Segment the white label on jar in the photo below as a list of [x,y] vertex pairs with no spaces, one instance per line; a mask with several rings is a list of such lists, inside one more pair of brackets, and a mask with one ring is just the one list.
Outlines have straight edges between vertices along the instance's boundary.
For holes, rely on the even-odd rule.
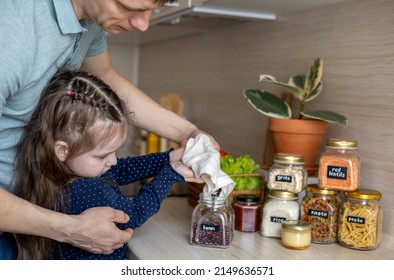
[[270,219],[271,222],[277,223],[281,223],[287,219],[284,217],[279,217],[271,216]]
[[216,232],[220,231],[219,230],[219,226],[212,225],[202,224],[201,225],[201,230]]
[[327,178],[343,180],[347,180],[347,167],[332,166],[328,165],[327,168]]
[[365,218],[351,216],[347,216],[347,222],[355,223],[360,224],[365,224]]
[[275,181],[280,182],[286,182],[291,183],[292,181],[292,176],[284,175],[276,175],[275,180]]
[[319,210],[309,209],[307,213],[309,217],[310,216],[317,217],[328,218],[329,214],[328,212]]

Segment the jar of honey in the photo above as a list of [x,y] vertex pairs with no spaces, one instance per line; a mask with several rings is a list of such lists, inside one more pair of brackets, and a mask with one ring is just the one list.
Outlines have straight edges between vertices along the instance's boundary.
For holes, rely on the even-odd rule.
[[296,220],[285,220],[282,224],[282,236],[281,245],[289,249],[300,250],[304,250],[310,247],[311,241],[311,229],[310,224],[304,221]]
[[259,230],[260,224],[260,216],[261,206],[259,203],[260,198],[255,195],[248,195],[238,195],[235,202],[233,206],[235,217],[235,229],[240,231],[249,232],[255,232]]

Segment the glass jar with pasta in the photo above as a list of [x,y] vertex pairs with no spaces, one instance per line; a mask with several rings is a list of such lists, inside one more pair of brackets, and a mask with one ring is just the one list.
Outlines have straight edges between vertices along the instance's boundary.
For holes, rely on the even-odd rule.
[[381,237],[382,230],[383,214],[380,203],[382,195],[380,192],[373,190],[360,188],[359,190],[344,193],[345,197],[345,200],[340,210],[339,218],[338,239],[341,245],[352,249],[365,250],[372,250],[378,247]]
[[311,237],[313,243],[322,243],[326,244],[331,243],[335,243],[337,239],[337,230],[339,207],[340,207],[338,195],[338,191],[318,188],[317,185],[309,185],[305,188],[306,193],[302,200],[301,207],[302,214],[301,215],[302,220],[311,224]]

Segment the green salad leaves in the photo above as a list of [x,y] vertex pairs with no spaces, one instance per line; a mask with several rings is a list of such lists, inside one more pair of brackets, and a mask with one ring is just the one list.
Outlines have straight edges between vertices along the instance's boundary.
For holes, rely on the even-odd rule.
[[[226,155],[221,158],[221,168],[225,173],[229,175],[250,174],[257,174],[260,167],[249,155],[245,155],[235,158],[230,155]],[[234,179],[235,185],[234,190],[256,190],[261,189],[262,185],[262,176],[241,176],[243,177],[232,176],[233,181]]]

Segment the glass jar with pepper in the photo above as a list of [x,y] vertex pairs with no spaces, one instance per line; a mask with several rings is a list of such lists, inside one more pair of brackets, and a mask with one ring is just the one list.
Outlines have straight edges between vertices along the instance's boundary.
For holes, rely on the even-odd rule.
[[217,193],[209,194],[203,191],[200,195],[199,204],[193,209],[191,228],[191,234],[190,241],[192,245],[195,245],[208,247],[227,248],[229,247],[234,235],[234,211],[229,205],[227,198],[217,195]]

